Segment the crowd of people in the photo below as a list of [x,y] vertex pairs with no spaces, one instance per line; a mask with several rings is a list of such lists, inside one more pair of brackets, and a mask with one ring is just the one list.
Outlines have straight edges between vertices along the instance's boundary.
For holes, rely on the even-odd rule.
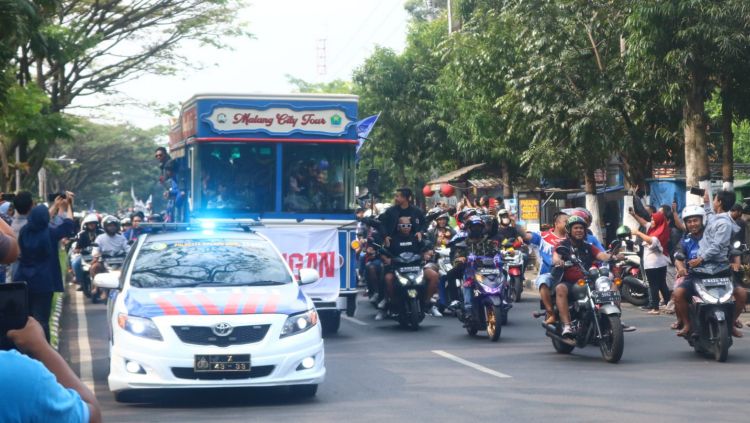
[[[735,203],[734,192],[720,191],[711,199],[705,197],[703,205],[685,207],[681,216],[675,203],[657,208],[646,204],[636,195],[630,214],[638,223],[638,228],[620,225],[608,250],[591,230],[592,214],[582,207],[558,210],[548,225],[538,232],[527,231],[505,207],[502,198],[481,197],[474,201],[464,198],[454,208],[442,203],[426,212],[413,204],[412,191],[406,187],[396,191],[393,204],[359,208],[357,212],[360,243],[358,270],[367,287],[371,302],[378,310],[375,319],[381,321],[388,313],[388,304],[393,295],[393,269],[388,258],[396,256],[406,249],[424,255],[424,277],[429,283],[425,301],[433,306],[429,311],[435,316],[450,310],[450,300],[461,297],[446,280],[464,279],[466,244],[478,255],[491,256],[507,242],[522,250],[536,252],[538,273],[534,281],[547,314],[546,324],[556,323],[557,317],[553,311],[553,301],[557,302],[565,336],[571,331],[567,307],[567,288],[581,277],[576,268],[563,268],[563,260],[555,251],[558,246],[565,245],[582,260],[586,268],[595,265],[604,265],[612,259],[621,259],[624,251],[637,252],[641,260],[644,277],[648,284],[648,303],[641,308],[647,313],[656,315],[674,311],[678,320],[671,326],[680,337],[690,334],[690,323],[687,314],[688,301],[694,293],[693,282],[696,275],[720,275],[732,273],[736,288],[733,294],[736,306],[734,337],[741,337],[739,317],[745,306],[747,293],[743,285],[744,273],[740,255],[730,253],[730,245],[738,240],[745,244],[746,223],[742,218],[743,206]],[[435,270],[435,248],[450,246],[454,267],[440,279]],[[470,285],[465,285],[463,307],[471,307],[471,302],[466,300],[471,293]],[[431,300],[436,292],[440,293],[436,302]],[[627,324],[624,330],[636,330]]]

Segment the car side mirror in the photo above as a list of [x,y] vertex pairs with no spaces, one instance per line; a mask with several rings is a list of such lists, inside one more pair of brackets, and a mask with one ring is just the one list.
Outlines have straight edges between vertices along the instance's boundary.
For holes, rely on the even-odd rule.
[[320,275],[316,269],[307,268],[303,268],[299,270],[299,285],[306,285],[311,284],[316,282],[320,279]]
[[93,281],[94,285],[100,288],[107,289],[119,289],[119,278],[118,274],[110,273],[100,273],[95,276]]

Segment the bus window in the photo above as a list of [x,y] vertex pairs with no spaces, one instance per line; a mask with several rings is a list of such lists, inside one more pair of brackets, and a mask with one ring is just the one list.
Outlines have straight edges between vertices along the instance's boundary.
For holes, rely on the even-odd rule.
[[212,144],[198,144],[198,154],[199,166],[196,165],[193,191],[196,195],[196,204],[200,204],[200,209],[209,211],[214,210],[245,212],[266,212],[274,210],[275,194],[274,186],[275,164],[275,147],[270,144]]
[[283,210],[289,212],[314,213],[351,213],[353,177],[353,166],[354,146],[345,144],[285,144],[283,148]]

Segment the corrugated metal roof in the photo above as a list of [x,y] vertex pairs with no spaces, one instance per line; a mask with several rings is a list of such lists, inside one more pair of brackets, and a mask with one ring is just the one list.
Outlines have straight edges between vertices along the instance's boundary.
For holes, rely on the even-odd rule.
[[480,163],[461,168],[457,170],[447,173],[433,180],[428,182],[428,184],[436,184],[450,182],[455,180],[461,177],[474,170],[485,166],[485,163]]
[[499,178],[486,178],[482,179],[469,179],[468,181],[469,185],[481,189],[487,189],[491,188],[502,187],[504,182]]

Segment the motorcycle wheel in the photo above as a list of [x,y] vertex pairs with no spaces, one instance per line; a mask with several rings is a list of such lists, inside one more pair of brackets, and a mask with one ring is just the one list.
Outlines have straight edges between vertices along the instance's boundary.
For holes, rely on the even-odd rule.
[[486,313],[487,329],[488,339],[493,342],[497,342],[500,338],[502,325],[498,322],[501,311],[500,307],[494,306],[486,306]]
[[421,307],[420,300],[416,298],[411,298],[408,305],[409,309],[409,326],[413,331],[419,330],[419,326],[421,322],[421,314],[422,312]]
[[515,277],[512,284],[513,288],[513,292],[512,293],[514,302],[520,302],[521,300],[523,288],[523,279],[520,277]]
[[624,335],[619,316],[611,315],[603,318],[601,327],[603,338],[602,342],[600,344],[600,349],[604,360],[610,363],[617,363],[621,359],[624,348]]
[[552,343],[554,348],[557,353],[562,354],[570,354],[573,350],[575,347],[573,346],[560,341],[554,338],[552,338]]
[[[629,278],[632,279],[636,279],[631,277],[626,277],[623,281],[621,291],[622,299],[627,302],[633,305],[638,306],[645,306],[649,301],[647,289],[644,288],[641,290],[634,289],[630,284],[626,282]],[[634,281],[633,283],[639,283]]]
[[714,320],[710,322],[713,336],[716,341],[713,348],[714,352],[714,357],[717,362],[724,362],[727,360],[729,347],[731,341],[727,322],[718,322]]

